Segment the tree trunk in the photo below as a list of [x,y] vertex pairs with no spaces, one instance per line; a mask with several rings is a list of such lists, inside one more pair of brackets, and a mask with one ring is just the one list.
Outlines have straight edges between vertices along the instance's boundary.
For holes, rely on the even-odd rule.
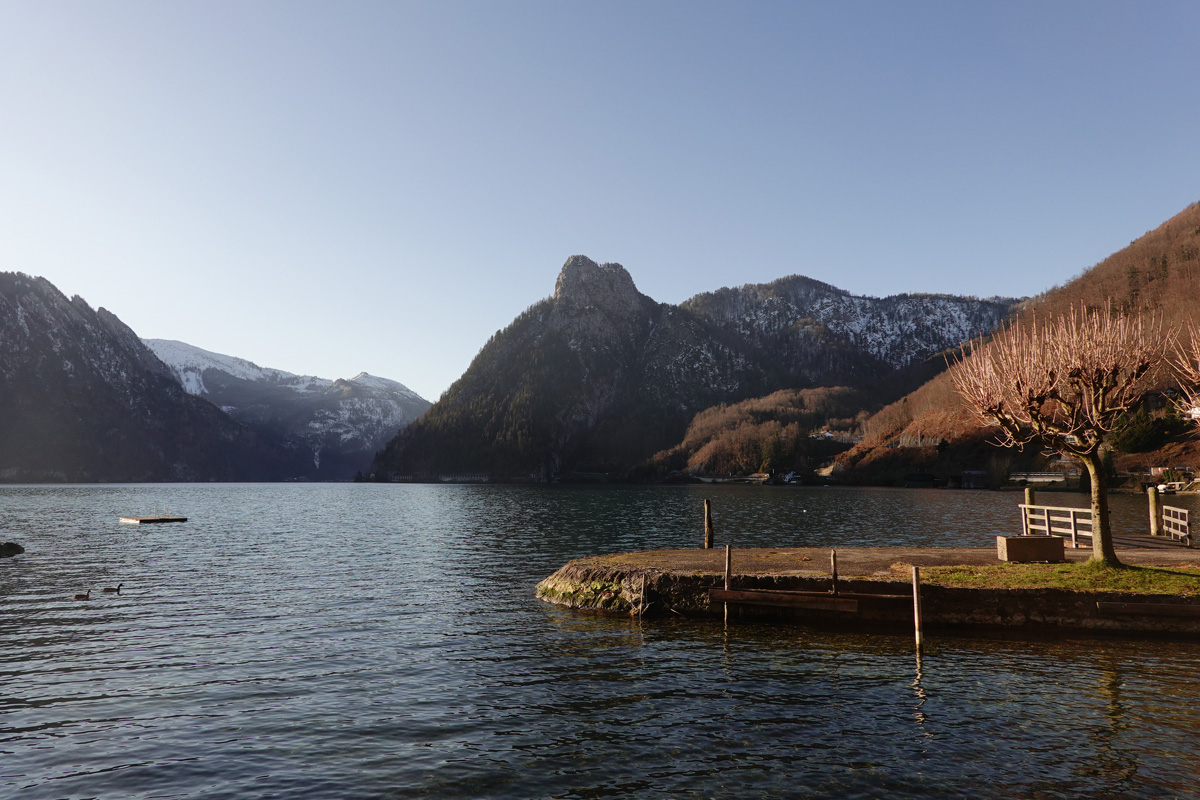
[[1082,457],[1089,474],[1092,518],[1093,561],[1099,561],[1108,566],[1118,567],[1122,565],[1115,552],[1110,524],[1107,491],[1107,478],[1099,453],[1093,453]]

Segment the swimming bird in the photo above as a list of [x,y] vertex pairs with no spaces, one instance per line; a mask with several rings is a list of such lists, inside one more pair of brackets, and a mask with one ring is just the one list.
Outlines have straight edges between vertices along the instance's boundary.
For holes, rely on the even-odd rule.
[[90,589],[84,594],[75,594],[74,597],[75,600],[90,600]]
[[103,592],[108,593],[115,593],[119,594],[123,583],[119,583],[116,587],[107,587],[103,588]]

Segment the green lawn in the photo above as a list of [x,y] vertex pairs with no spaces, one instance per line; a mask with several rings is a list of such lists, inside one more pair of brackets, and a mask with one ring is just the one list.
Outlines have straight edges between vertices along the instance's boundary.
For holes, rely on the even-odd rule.
[[922,583],[951,587],[970,588],[1059,588],[1077,591],[1118,592],[1188,596],[1200,595],[1200,569],[1192,567],[1135,567],[1109,568],[1091,562],[1053,564],[1022,564],[1004,563],[991,566],[961,566],[925,567],[921,569]]

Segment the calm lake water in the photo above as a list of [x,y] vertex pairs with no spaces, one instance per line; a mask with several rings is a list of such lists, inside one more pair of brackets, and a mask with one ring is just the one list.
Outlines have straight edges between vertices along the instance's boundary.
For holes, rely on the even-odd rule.
[[[1112,639],[1043,640],[933,637],[919,663],[908,636],[846,634],[705,620],[613,618],[561,609],[534,599],[534,584],[572,557],[615,551],[696,545],[702,540],[702,498],[713,497],[718,544],[993,546],[995,534],[1015,531],[1020,494],[910,490],[696,487],[614,488],[382,485],[171,485],[163,486],[0,487],[0,539],[23,543],[26,554],[0,561],[0,798],[823,797],[1163,798],[1200,796],[1200,644]],[[1144,529],[1144,500],[1115,498],[1117,530]],[[118,516],[164,511],[190,517],[183,525],[120,526]],[[1082,495],[1054,495],[1054,504],[1084,505]],[[120,596],[99,592],[122,581]],[[71,599],[90,587],[92,601]]]

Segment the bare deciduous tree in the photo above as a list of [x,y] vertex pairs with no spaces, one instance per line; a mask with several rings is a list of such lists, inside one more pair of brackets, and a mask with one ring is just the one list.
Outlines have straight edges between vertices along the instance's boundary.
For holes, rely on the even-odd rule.
[[1200,405],[1200,329],[1193,324],[1188,324],[1187,346],[1178,340],[1173,354],[1172,365],[1180,381],[1182,392],[1182,399],[1176,402],[1180,412],[1199,423],[1196,410]]
[[1102,465],[1101,446],[1152,386],[1161,368],[1165,366],[1175,338],[1157,317],[1130,316],[1081,308],[1068,314],[1008,324],[988,343],[978,340],[971,355],[962,357],[953,366],[950,379],[980,420],[1002,428],[1002,445],[1021,447],[1034,441],[1081,459],[1090,476],[1093,531],[1093,558],[1113,566],[1120,565],[1112,541],[1107,495],[1107,477]]

